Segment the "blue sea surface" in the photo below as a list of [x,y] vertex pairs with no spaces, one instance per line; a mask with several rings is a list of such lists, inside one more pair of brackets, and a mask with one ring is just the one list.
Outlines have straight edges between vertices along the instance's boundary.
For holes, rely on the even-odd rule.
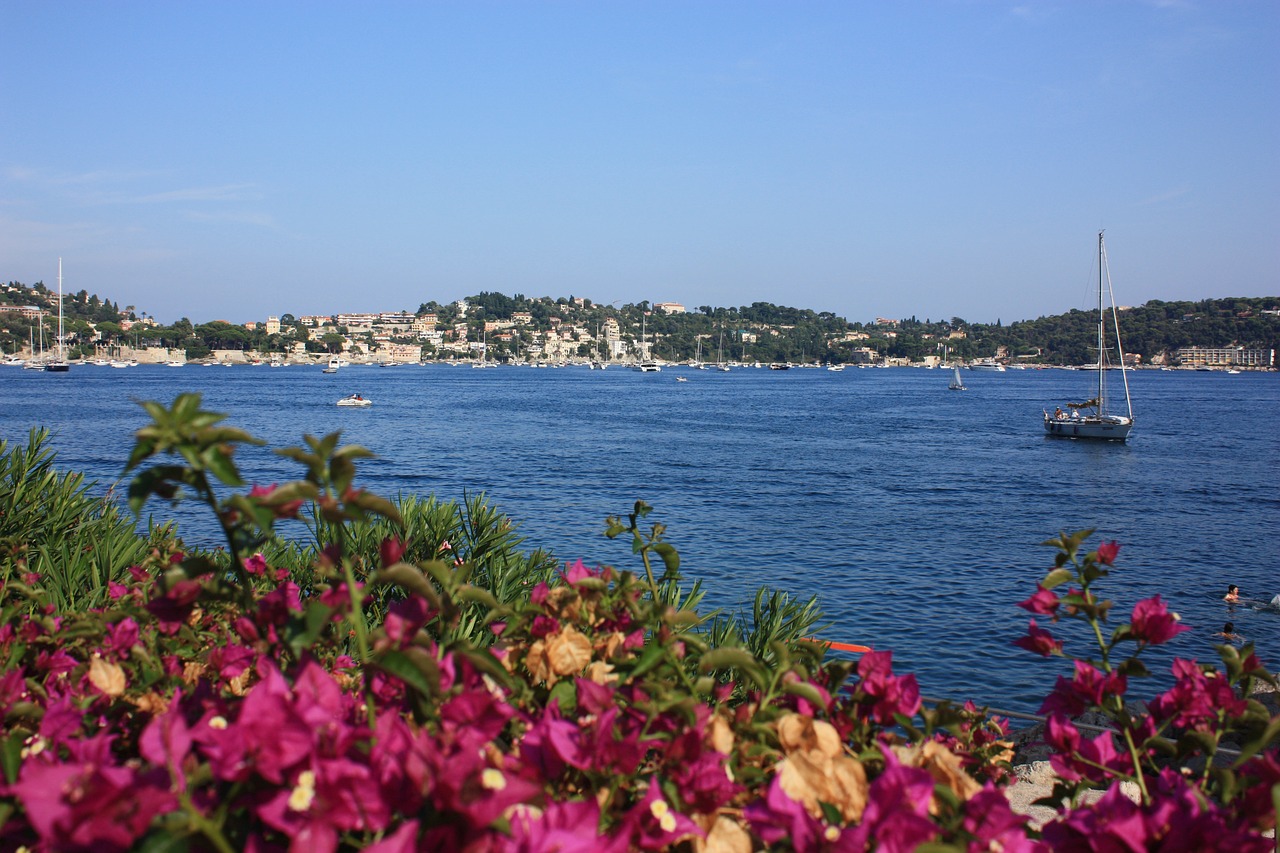
[[[147,421],[138,400],[170,402],[181,391],[202,392],[205,406],[277,448],[334,431],[378,454],[360,465],[358,483],[382,495],[433,494],[446,500],[481,492],[517,522],[529,548],[543,547],[561,558],[640,569],[627,543],[603,538],[604,520],[646,500],[681,556],[686,579],[702,579],[712,606],[746,609],[761,585],[782,589],[803,600],[815,594],[829,623],[824,637],[893,650],[896,671],[916,673],[924,693],[1030,712],[1069,665],[1012,647],[1029,617],[1017,606],[1052,565],[1054,551],[1039,544],[1062,531],[1095,528],[1092,545],[1114,538],[1122,545],[1115,569],[1099,591],[1116,601],[1112,624],[1124,623],[1137,599],[1159,594],[1191,629],[1168,648],[1153,650],[1150,668],[1167,673],[1171,655],[1216,661],[1213,636],[1230,619],[1272,669],[1280,668],[1280,613],[1221,601],[1228,583],[1239,584],[1244,597],[1265,601],[1280,593],[1280,374],[1141,371],[1130,375],[1137,423],[1128,444],[1076,442],[1043,435],[1041,410],[1089,394],[1089,374],[1060,370],[965,372],[966,392],[949,392],[949,371],[917,369],[666,371],[398,366],[394,368],[352,366],[327,376],[317,367],[74,367],[68,375],[0,368],[0,438],[21,444],[32,426],[50,426],[60,468],[83,471],[103,489],[120,478],[136,430]],[[243,451],[238,459],[247,481],[265,484],[298,478],[298,466],[264,448]],[[180,514],[181,532],[191,539],[212,535],[208,518]],[[1088,656],[1090,637],[1059,625],[1069,650]],[[339,409],[336,399],[357,391],[375,402],[369,409]],[[171,509],[157,502],[146,511],[167,519]]]

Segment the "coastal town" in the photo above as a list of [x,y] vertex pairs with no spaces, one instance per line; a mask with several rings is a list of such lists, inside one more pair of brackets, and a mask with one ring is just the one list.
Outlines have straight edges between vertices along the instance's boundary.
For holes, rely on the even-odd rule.
[[[530,299],[485,293],[443,304],[424,302],[417,311],[341,312],[324,315],[287,313],[238,324],[217,320],[196,324],[185,318],[168,325],[131,305],[122,307],[82,291],[62,296],[41,284],[30,287],[10,281],[0,293],[0,335],[5,363],[15,366],[49,359],[60,343],[69,363],[127,363],[322,364],[334,358],[347,362],[391,365],[436,362],[499,364],[630,366],[646,362],[700,366],[844,367],[961,365],[996,370],[1097,363],[1076,312],[1009,326],[942,320],[876,318],[868,323],[852,323],[831,314],[759,303],[739,308],[688,307],[675,301],[604,305],[579,297]],[[1248,300],[1208,300],[1172,319],[1180,346],[1153,340],[1154,333],[1119,357],[1130,368],[1217,370],[1273,370],[1280,331],[1280,297]],[[1149,315],[1166,304],[1122,311],[1135,326],[1152,326]],[[1063,346],[1063,331],[1077,339]],[[59,313],[64,333],[58,342]]]

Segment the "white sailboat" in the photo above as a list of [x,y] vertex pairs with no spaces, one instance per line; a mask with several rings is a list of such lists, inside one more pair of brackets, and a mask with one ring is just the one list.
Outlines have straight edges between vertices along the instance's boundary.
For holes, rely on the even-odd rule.
[[58,320],[57,355],[55,359],[45,364],[45,370],[51,372],[69,372],[69,364],[66,360],[65,355],[63,320],[62,291],[62,265],[61,258],[59,258],[58,273]]
[[723,345],[724,331],[722,326],[720,336],[717,357],[716,369],[721,372],[729,372],[730,368],[724,361],[723,354]]
[[661,372],[661,366],[650,357],[647,342],[646,325],[647,311],[642,316],[641,361],[634,367],[641,372]]
[[958,365],[953,365],[953,377],[948,385],[949,390],[958,391],[962,391],[967,390],[961,377],[959,366]]
[[[1126,440],[1134,424],[1133,412],[1118,324],[1118,316],[1106,258],[1103,232],[1098,233],[1098,299],[1096,387],[1094,396],[1086,401],[1066,403],[1068,412],[1059,407],[1052,414],[1045,410],[1043,423],[1046,434],[1061,437],[1119,441]],[[1125,414],[1113,414],[1110,410],[1106,382],[1108,370],[1106,324],[1107,312],[1104,307],[1104,294],[1110,298],[1110,313],[1114,332],[1115,348],[1124,388]]]

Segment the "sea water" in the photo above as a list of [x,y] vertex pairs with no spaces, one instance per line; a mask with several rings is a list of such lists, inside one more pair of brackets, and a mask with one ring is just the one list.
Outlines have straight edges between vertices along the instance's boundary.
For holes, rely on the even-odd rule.
[[[334,431],[378,454],[359,466],[358,484],[386,496],[417,494],[453,499],[481,492],[517,522],[527,548],[543,547],[563,559],[640,570],[627,542],[603,538],[604,519],[645,500],[681,555],[684,577],[703,581],[710,605],[743,611],[761,586],[781,589],[802,600],[815,595],[827,619],[823,637],[892,650],[897,671],[915,672],[925,695],[967,699],[1011,710],[1034,711],[1058,675],[1071,673],[1062,660],[1043,660],[1010,645],[1026,628],[1028,614],[1016,607],[1052,565],[1054,551],[1039,544],[1062,531],[1096,528],[1091,545],[1114,539],[1122,545],[1115,569],[1098,590],[1116,601],[1112,624],[1125,623],[1135,600],[1159,594],[1191,629],[1149,663],[1167,674],[1170,654],[1216,661],[1213,634],[1231,620],[1272,669],[1280,668],[1280,614],[1221,600],[1230,582],[1246,597],[1266,601],[1280,592],[1280,374],[1140,371],[1129,375],[1137,422],[1128,444],[1065,441],[1043,435],[1042,410],[1089,395],[1090,374],[1061,370],[963,372],[968,391],[948,391],[951,371],[918,369],[736,369],[728,373],[670,367],[657,374],[620,369],[430,366],[346,367],[328,376],[318,367],[207,367],[115,369],[80,365],[63,375],[0,368],[0,438],[21,443],[32,426],[50,426],[60,468],[83,471],[103,489],[120,478],[136,429],[147,421],[138,400],[169,402],[181,391],[202,392],[205,406],[277,448]],[[298,466],[264,448],[238,456],[246,480],[267,485],[301,476]],[[214,533],[206,516],[181,514],[181,533],[197,541]],[[1089,636],[1057,626],[1072,652],[1089,656]],[[375,401],[369,409],[338,408],[335,401],[355,392]],[[169,518],[170,507],[156,502],[146,512]]]

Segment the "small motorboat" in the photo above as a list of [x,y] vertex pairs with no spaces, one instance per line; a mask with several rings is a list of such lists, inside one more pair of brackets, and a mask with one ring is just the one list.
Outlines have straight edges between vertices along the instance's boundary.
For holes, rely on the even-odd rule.
[[372,405],[372,401],[357,394],[353,394],[339,400],[336,405],[342,407],[367,407]]

